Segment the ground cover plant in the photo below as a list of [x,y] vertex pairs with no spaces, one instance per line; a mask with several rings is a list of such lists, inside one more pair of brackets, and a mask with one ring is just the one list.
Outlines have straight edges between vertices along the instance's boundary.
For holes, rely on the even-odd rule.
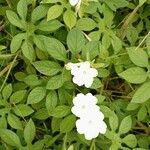
[[0,150],[131,150],[146,150],[150,149],[150,0],[0,0]]

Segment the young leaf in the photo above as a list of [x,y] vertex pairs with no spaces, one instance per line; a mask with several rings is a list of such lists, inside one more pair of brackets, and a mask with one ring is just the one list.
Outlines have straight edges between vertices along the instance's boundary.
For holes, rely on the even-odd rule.
[[35,68],[41,73],[48,76],[52,76],[56,74],[62,70],[61,66],[57,63],[53,61],[43,60],[41,61],[37,61],[32,63]]
[[22,124],[19,118],[16,116],[10,113],[9,112],[7,119],[8,123],[12,128],[22,130],[23,129]]
[[69,33],[67,37],[67,44],[70,51],[74,54],[75,54],[79,53],[85,44],[85,39],[83,34],[79,29],[75,28],[73,29],[69,32]]
[[135,47],[131,48],[130,48],[127,50],[130,58],[133,63],[138,66],[143,67],[148,67],[149,63],[148,62],[148,56],[146,52],[142,49],[140,48],[136,49]]
[[60,105],[62,106],[58,106],[51,112],[51,116],[58,118],[60,118],[64,117],[70,113],[70,107],[65,105]]
[[89,18],[82,18],[78,20],[76,26],[78,28],[81,30],[85,31],[89,31],[93,30],[96,26],[96,25],[95,21]]
[[17,5],[17,11],[19,15],[21,18],[22,19],[25,21],[26,20],[27,12],[27,0],[20,0]]
[[42,31],[47,31],[51,32],[56,30],[60,28],[61,26],[62,28],[62,24],[57,20],[55,20],[49,21],[44,20],[42,21],[37,25],[37,29],[41,30]]
[[14,113],[18,116],[23,117],[28,116],[34,112],[34,110],[29,106],[24,104],[20,104],[18,105],[13,108]]
[[82,51],[82,56],[86,61],[87,58],[91,60],[92,60],[97,56],[99,55],[99,42],[97,41],[91,41],[89,42],[85,45],[85,46]]
[[35,118],[39,120],[44,120],[48,118],[49,116],[48,112],[46,108],[42,108],[40,109],[34,114],[33,118]]
[[46,89],[53,90],[57,89],[63,86],[64,83],[62,79],[62,74],[58,75],[57,75],[50,78],[46,86]]
[[120,76],[126,80],[131,83],[138,84],[143,83],[147,78],[147,73],[143,68],[137,67],[132,67],[119,74],[119,76]]
[[25,90],[20,90],[15,92],[11,95],[10,99],[10,103],[15,104],[16,104],[22,101],[25,96],[27,91]]
[[113,112],[109,118],[109,123],[112,130],[115,131],[118,129],[118,123],[119,123],[117,115]]
[[71,29],[75,26],[76,22],[76,20],[77,20],[75,15],[73,11],[71,10],[66,10],[66,11],[63,16],[63,19],[65,23],[69,28],[70,29]]
[[38,6],[32,11],[31,18],[32,22],[34,23],[39,20],[45,17],[49,8],[50,7],[48,7],[44,5],[40,5]]
[[61,15],[63,11],[63,7],[60,5],[55,5],[51,7],[50,7],[47,14],[47,21],[57,18]]
[[32,75],[27,75],[29,76],[25,77],[23,81],[25,81],[23,82],[30,86],[36,86],[41,84],[41,82],[38,78],[37,75],[33,74],[30,74]]
[[21,147],[21,145],[19,137],[18,138],[17,134],[10,130],[6,129],[0,129],[0,136],[3,141],[12,146],[19,147],[17,148]]
[[46,107],[48,112],[52,112],[56,106],[57,105],[58,97],[56,92],[54,91],[50,91],[47,96],[46,99]]
[[24,41],[21,48],[22,48],[23,55],[32,62],[33,61],[35,60],[35,52],[33,48],[33,45],[28,41]]
[[135,135],[131,134],[128,134],[127,136],[122,139],[123,143],[124,143],[128,146],[132,148],[136,147],[137,143],[137,139],[136,139]]
[[138,121],[142,121],[146,116],[147,114],[147,110],[145,106],[141,106],[141,108],[139,110],[137,115]]
[[45,97],[46,93],[46,91],[44,87],[37,87],[33,89],[31,89],[33,90],[29,93],[27,101],[28,104],[34,104],[39,102]]
[[119,129],[119,134],[123,134],[126,133],[131,129],[132,125],[132,121],[131,116],[126,116],[121,122]]
[[35,136],[36,129],[35,128],[34,122],[33,122],[31,118],[28,123],[26,125],[24,131],[24,138],[27,144],[31,144]]
[[2,97],[3,95],[4,100],[7,100],[10,96],[12,93],[12,84],[9,84],[5,86],[2,92]]
[[137,89],[137,90],[133,96],[132,100],[130,101],[133,103],[143,103],[147,101],[150,97],[150,82],[147,82],[145,83]]
[[11,24],[13,24],[13,25],[18,27],[22,29],[26,27],[25,26],[21,21],[16,13],[10,10],[7,10],[6,13],[7,17]]
[[21,46],[23,39],[25,39],[26,34],[24,33],[20,33],[16,35],[12,38],[10,46],[11,53],[16,53],[19,49]]
[[73,129],[75,125],[76,117],[74,115],[70,115],[66,117],[61,121],[60,128],[60,132],[65,133],[65,132],[69,132]]
[[59,60],[66,61],[67,59],[66,54],[66,50],[64,46],[61,42],[56,39],[53,38],[43,37],[43,39],[42,39],[44,42],[45,47],[48,53],[54,58]]

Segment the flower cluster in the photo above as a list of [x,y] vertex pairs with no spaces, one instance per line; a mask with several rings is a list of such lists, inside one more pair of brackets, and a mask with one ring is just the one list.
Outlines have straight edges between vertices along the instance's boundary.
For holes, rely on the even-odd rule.
[[85,87],[89,88],[92,84],[95,76],[96,77],[98,75],[98,71],[94,68],[91,68],[90,64],[87,60],[86,62],[77,63],[73,64],[74,63],[69,63],[66,65],[66,69],[71,70],[71,74],[73,75],[73,82],[79,86],[81,86],[85,85]]
[[76,121],[76,124],[77,130],[79,134],[84,134],[86,139],[89,140],[90,140],[97,137],[100,134],[98,133],[105,134],[107,126],[106,125],[104,121],[103,122],[104,117],[103,113],[99,110],[99,106],[96,105],[97,101],[97,98],[90,93],[89,93],[85,95],[81,93],[80,94],[76,94],[78,95],[73,99],[73,103],[74,105],[71,110],[73,114],[80,118]]

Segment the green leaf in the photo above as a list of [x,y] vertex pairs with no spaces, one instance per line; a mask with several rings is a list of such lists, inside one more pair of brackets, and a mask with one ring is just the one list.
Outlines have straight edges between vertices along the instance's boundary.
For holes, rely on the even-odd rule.
[[57,104],[58,98],[56,91],[50,91],[47,96],[46,99],[46,106],[47,110],[49,113],[53,111]]
[[143,68],[137,67],[132,67],[119,74],[119,76],[120,76],[126,80],[131,83],[138,84],[143,83],[147,78],[147,73]]
[[112,1],[108,0],[103,1],[113,10],[116,11],[116,9],[128,6],[129,2],[125,0],[114,0]]
[[69,132],[73,129],[75,125],[76,117],[74,115],[70,115],[68,116],[62,120],[62,121],[60,125],[60,132],[65,133],[65,132]]
[[109,118],[109,124],[112,130],[115,131],[118,129],[118,125],[119,123],[117,115],[113,112],[112,112],[110,117]]
[[117,36],[113,35],[112,36],[111,42],[114,50],[115,55],[116,54],[119,53],[122,48],[122,42]]
[[100,79],[96,77],[95,77],[93,82],[90,88],[93,89],[97,89],[103,86]]
[[137,143],[137,139],[136,139],[135,135],[131,134],[128,134],[127,136],[122,139],[123,143],[124,143],[128,146],[132,148],[136,147]]
[[48,112],[46,108],[42,108],[40,109],[35,113],[33,117],[40,120],[44,120],[48,118],[49,116]]
[[27,1],[25,0],[20,0],[17,5],[17,11],[19,15],[21,18],[21,19],[26,20],[27,12]]
[[33,74],[26,76],[23,81],[25,81],[23,82],[30,86],[36,86],[41,84],[41,82],[38,78],[37,75]]
[[85,44],[85,39],[83,34],[79,29],[75,28],[73,29],[69,32],[69,33],[67,37],[67,44],[70,51],[74,54],[75,54],[79,53],[84,46]]
[[82,18],[78,20],[76,26],[78,28],[81,30],[85,31],[89,31],[93,30],[96,26],[96,25],[95,21],[89,18]]
[[67,59],[66,54],[66,50],[64,46],[61,42],[56,39],[47,37],[45,36],[40,35],[35,37],[37,38],[35,39],[39,39],[35,41],[37,41],[36,44],[39,48],[39,49],[43,50],[41,49],[46,49],[47,52],[54,58],[62,61],[66,61]]
[[66,10],[63,16],[63,19],[65,23],[69,28],[70,29],[72,29],[75,25],[77,20],[75,14],[72,10]]
[[99,42],[97,41],[91,41],[89,42],[85,45],[85,46],[82,51],[82,56],[86,61],[87,58],[91,60],[92,60],[97,56],[99,55]]
[[51,116],[58,118],[60,118],[64,117],[70,113],[70,107],[65,105],[60,105],[62,106],[58,106],[51,112]]
[[133,96],[132,100],[130,101],[133,103],[143,103],[147,101],[150,97],[150,82],[147,82],[145,83],[137,89],[137,90]]
[[146,116],[147,114],[147,110],[145,106],[141,106],[141,108],[139,110],[137,115],[138,121],[142,121]]
[[24,33],[20,33],[16,35],[12,38],[10,46],[11,53],[16,53],[19,49],[21,46],[23,39],[25,39],[26,34]]
[[24,99],[25,96],[27,91],[25,90],[20,90],[16,92],[11,95],[10,99],[10,103],[15,104],[19,103],[20,102]]
[[17,129],[18,129],[22,130],[23,129],[22,124],[19,118],[16,116],[10,113],[9,112],[7,119],[8,123],[12,128]]
[[62,28],[62,24],[57,20],[55,20],[49,21],[43,20],[38,24],[37,29],[38,29],[42,31],[47,31],[51,32],[56,30],[60,28],[61,26]]
[[0,128],[7,128],[7,121],[5,115],[2,115],[0,118]]
[[35,52],[32,44],[29,42],[25,40],[23,43],[21,49],[22,47],[22,52],[23,54],[28,60],[33,61],[35,60]]
[[0,136],[3,141],[12,146],[18,147],[18,149],[21,145],[19,137],[17,136],[18,135],[13,132],[13,131],[6,129],[0,129]]
[[63,86],[64,83],[62,79],[62,74],[58,75],[55,76],[50,78],[46,86],[46,89],[53,90],[57,89]]
[[61,15],[63,11],[63,7],[60,5],[55,5],[51,7],[50,7],[47,14],[47,21],[57,18]]
[[40,5],[38,6],[32,11],[31,18],[32,22],[34,23],[39,20],[45,17],[49,8],[50,7],[48,7],[44,5]]
[[14,113],[18,116],[23,117],[28,116],[34,112],[34,110],[29,106],[24,104],[20,104],[18,105],[13,108]]
[[33,90],[29,93],[27,101],[28,104],[34,104],[40,102],[43,98],[44,100],[45,94],[46,96],[46,91],[44,87],[37,87],[33,89],[31,89]]
[[51,122],[51,126],[52,130],[53,133],[57,131],[60,131],[60,124],[62,120],[61,118],[57,118],[53,117]]
[[37,70],[41,73],[48,76],[52,76],[56,74],[62,70],[61,66],[57,63],[52,61],[44,60],[40,61],[37,61],[32,63]]
[[23,81],[26,76],[27,75],[23,72],[16,72],[14,76],[15,76],[16,80],[21,81]]
[[126,116],[121,122],[119,129],[119,134],[123,134],[129,132],[130,128],[131,130],[132,125],[132,121],[131,116]]
[[2,92],[2,97],[3,95],[4,100],[7,100],[10,96],[12,93],[12,84],[9,84],[5,86]]
[[130,48],[127,50],[130,58],[133,63],[138,66],[143,67],[148,67],[149,63],[148,62],[148,55],[147,54],[143,49],[139,48],[137,49],[133,47],[134,48]]
[[21,21],[16,13],[10,10],[7,10],[6,13],[8,19],[11,24],[13,24],[13,25],[18,27],[22,29],[23,28],[25,28],[25,26]]
[[26,125],[24,131],[24,138],[27,144],[33,143],[32,142],[35,136],[36,131],[34,123],[31,118],[28,123]]
[[134,26],[130,25],[128,26],[127,35],[126,36],[128,41],[129,41],[132,46],[134,46],[136,42],[138,39],[138,34],[137,30]]

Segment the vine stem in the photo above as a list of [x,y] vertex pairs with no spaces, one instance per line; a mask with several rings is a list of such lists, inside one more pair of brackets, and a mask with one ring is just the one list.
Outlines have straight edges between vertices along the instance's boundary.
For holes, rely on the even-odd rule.
[[139,44],[136,48],[135,50],[136,50],[140,47],[150,34],[150,30],[148,33]]
[[10,64],[8,71],[4,80],[1,86],[0,91],[1,92],[7,80],[12,69],[14,64],[15,64],[17,58],[19,54],[19,52],[18,52],[11,63]]

